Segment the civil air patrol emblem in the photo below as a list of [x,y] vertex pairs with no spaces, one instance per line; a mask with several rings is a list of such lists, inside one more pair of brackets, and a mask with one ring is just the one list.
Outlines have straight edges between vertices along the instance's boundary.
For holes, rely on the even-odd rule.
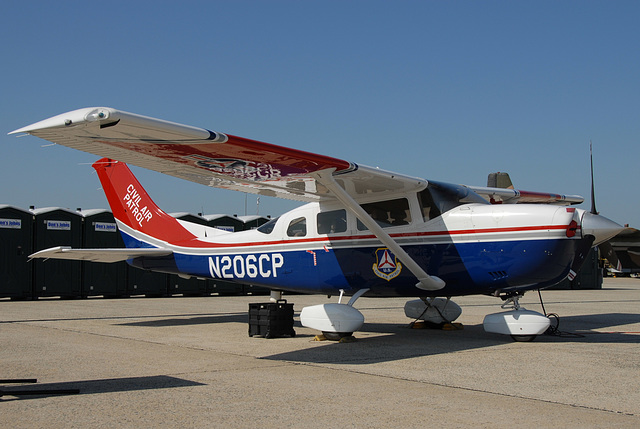
[[376,263],[374,263],[372,268],[375,275],[388,281],[398,276],[402,269],[402,265],[396,258],[395,254],[387,248],[380,248],[376,250]]

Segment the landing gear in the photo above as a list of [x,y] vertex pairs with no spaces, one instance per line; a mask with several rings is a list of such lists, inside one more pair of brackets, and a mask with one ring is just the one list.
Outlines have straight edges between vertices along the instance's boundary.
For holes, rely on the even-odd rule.
[[404,311],[406,316],[411,319],[420,320],[432,325],[439,325],[447,323],[449,324],[458,318],[461,314],[462,310],[460,306],[448,298],[422,298],[405,302]]
[[532,341],[536,336],[545,332],[550,326],[550,321],[547,317],[540,313],[522,308],[519,304],[519,300],[523,295],[523,293],[518,292],[502,297],[505,301],[501,308],[511,308],[511,311],[491,314],[487,315],[484,319],[483,325],[486,332],[497,333],[511,336],[515,341],[522,342]]
[[534,340],[537,336],[538,335],[511,335],[511,337],[514,341],[519,342],[529,342]]
[[345,338],[352,337],[353,333],[361,328],[364,323],[364,315],[353,307],[353,303],[370,289],[361,289],[353,296],[347,304],[342,304],[341,302],[344,291],[341,291],[339,302],[312,306],[303,308],[300,314],[300,321],[303,326],[321,331],[325,339],[337,341],[341,341]]
[[270,293],[270,302],[277,302],[283,299],[283,292],[278,290],[271,290]]
[[354,338],[353,336],[353,332],[348,333],[342,332],[328,332],[324,331],[326,332],[322,332],[322,337],[326,340],[344,342],[349,342],[351,338],[352,339]]

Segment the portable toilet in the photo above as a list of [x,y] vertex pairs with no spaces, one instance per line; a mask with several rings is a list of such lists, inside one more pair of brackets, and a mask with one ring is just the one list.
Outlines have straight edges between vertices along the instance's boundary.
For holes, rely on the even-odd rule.
[[[117,297],[126,295],[126,281],[127,265],[125,261],[110,263],[82,261],[82,297],[92,296]],[[83,225],[83,248],[125,248],[124,242],[118,229],[114,218],[111,212],[105,209],[93,209],[79,211],[84,220]]]
[[182,220],[193,223],[203,225],[208,225],[207,220],[202,216],[187,212],[177,212],[175,213],[170,213],[169,215],[177,219]]
[[28,257],[33,251],[33,215],[29,211],[8,205],[0,205],[0,248],[0,297],[9,297],[13,299],[27,299],[32,297],[32,263],[28,262]]
[[[34,231],[34,252],[57,246],[69,246],[75,248],[82,248],[82,217],[78,212],[63,208],[50,207],[48,208],[32,209],[31,213],[35,216]],[[66,298],[75,298],[81,296],[81,261],[76,261],[51,259],[47,260],[33,260],[33,298],[39,297],[60,296]]]
[[248,216],[241,216],[237,217],[244,222],[244,230],[248,230],[255,229],[262,225],[270,220],[270,218],[258,215],[250,215]]
[[159,297],[166,296],[167,292],[168,279],[169,275],[165,273],[156,272],[127,265],[127,285],[126,294],[127,296],[138,295],[144,295],[148,297]]
[[181,294],[185,296],[203,296],[208,294],[208,280],[199,278],[192,277],[187,279],[171,273],[168,278],[168,289],[167,293],[170,295],[177,295]]
[[211,214],[209,215],[204,215],[204,217],[207,221],[209,226],[221,229],[230,232],[236,232],[244,230],[244,222],[236,216],[232,216],[224,214]]

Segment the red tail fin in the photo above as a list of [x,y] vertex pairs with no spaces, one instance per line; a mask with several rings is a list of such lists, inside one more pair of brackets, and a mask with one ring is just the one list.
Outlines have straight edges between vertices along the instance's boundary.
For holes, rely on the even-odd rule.
[[93,166],[97,172],[112,211],[115,218],[132,229],[169,243],[184,241],[196,237],[179,224],[177,220],[160,209],[151,199],[126,164],[106,158],[102,158],[94,163]]

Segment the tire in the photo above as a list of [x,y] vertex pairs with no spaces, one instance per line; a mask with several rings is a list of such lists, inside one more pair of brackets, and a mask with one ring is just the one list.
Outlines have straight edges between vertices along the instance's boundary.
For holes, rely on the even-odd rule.
[[538,335],[511,335],[512,339],[517,342],[530,342],[534,340],[537,336]]

